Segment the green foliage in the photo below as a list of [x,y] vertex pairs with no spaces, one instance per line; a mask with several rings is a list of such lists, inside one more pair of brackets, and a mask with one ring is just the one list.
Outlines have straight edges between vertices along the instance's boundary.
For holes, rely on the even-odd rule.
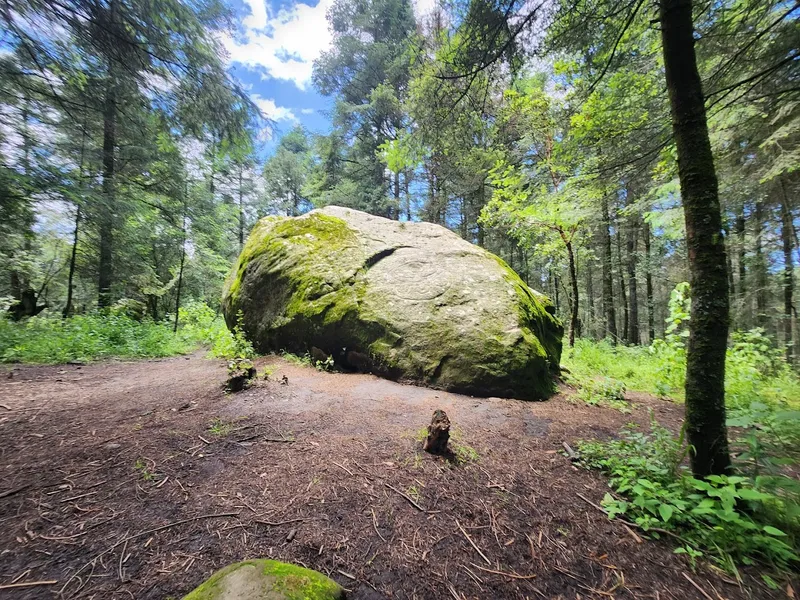
[[[609,485],[615,494],[607,493],[602,503],[611,518],[622,516],[655,535],[662,532],[671,532],[680,545],[675,552],[688,554],[692,560],[703,554],[729,570],[734,561],[743,564],[759,561],[786,570],[800,559],[796,550],[800,526],[796,511],[797,494],[787,477],[783,485],[769,490],[760,479],[740,475],[711,476],[704,480],[695,479],[681,465],[687,451],[682,438],[675,439],[670,432],[653,421],[650,432],[642,433],[630,428],[623,432],[620,439],[607,442],[584,442],[579,445],[581,460],[586,467],[602,470],[609,475]],[[784,491],[794,495],[791,501]]]
[[252,344],[248,341],[242,329],[241,322],[241,312],[232,333],[227,327],[221,315],[202,302],[191,302],[181,308],[180,319],[182,330],[192,339],[196,340],[205,346],[209,347],[211,356],[218,358],[232,359],[237,358],[253,358],[255,354]]
[[623,382],[607,377],[593,378],[580,382],[578,386],[577,398],[590,405],[597,405],[615,409],[627,414],[631,410],[625,398],[625,394],[626,388]]
[[218,417],[216,417],[209,422],[207,429],[209,433],[215,436],[222,437],[228,435],[233,430],[234,424],[226,421]]
[[0,362],[61,363],[75,360],[88,361],[111,357],[130,358],[162,357],[187,353],[197,347],[198,340],[180,330],[176,336],[169,325],[148,320],[138,321],[124,315],[94,313],[85,315],[78,315],[65,320],[50,316],[37,316],[18,323],[0,317]]

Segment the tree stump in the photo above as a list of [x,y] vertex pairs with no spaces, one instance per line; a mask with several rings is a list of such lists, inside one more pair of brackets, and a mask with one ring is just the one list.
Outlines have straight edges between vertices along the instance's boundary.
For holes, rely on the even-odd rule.
[[446,454],[449,438],[450,422],[445,412],[437,409],[434,413],[431,423],[428,427],[428,434],[423,446],[423,450],[433,454]]
[[230,392],[236,392],[241,391],[247,387],[250,381],[256,374],[256,370],[252,362],[248,359],[237,358],[232,360],[228,364],[228,378],[226,384],[226,390]]

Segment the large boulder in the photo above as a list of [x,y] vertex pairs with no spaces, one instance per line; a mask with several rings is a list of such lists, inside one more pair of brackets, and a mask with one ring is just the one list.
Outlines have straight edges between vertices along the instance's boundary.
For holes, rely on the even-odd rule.
[[477,395],[494,395],[539,400],[552,392],[552,373],[558,369],[563,329],[548,298],[530,289],[500,258],[464,240],[445,228],[431,223],[398,222],[346,208],[331,206],[297,217],[267,217],[258,222],[245,245],[224,290],[223,307],[229,328],[240,320],[246,334],[260,352],[285,350],[303,355],[314,348],[332,356],[339,365],[395,379],[418,382],[438,388]]
[[274,560],[256,559],[233,564],[218,571],[202,584],[186,596],[183,600],[341,600],[345,598],[344,589],[335,582],[319,572]]

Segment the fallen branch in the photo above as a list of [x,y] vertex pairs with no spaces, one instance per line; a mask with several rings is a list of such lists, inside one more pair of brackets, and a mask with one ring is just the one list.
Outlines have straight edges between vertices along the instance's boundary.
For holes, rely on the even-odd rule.
[[20,487],[0,493],[0,499],[8,497],[14,495],[27,489],[32,486],[31,484],[27,484]]
[[335,461],[331,461],[332,463],[346,472],[351,476],[354,476],[353,472],[348,469],[343,465],[338,463]]
[[567,454],[570,461],[575,461],[579,459],[578,455],[567,442],[562,442],[562,445]]
[[526,576],[520,575],[513,573],[509,573],[485,568],[473,563],[470,563],[472,567],[488,573],[491,573],[515,579],[528,580],[536,578],[538,576],[535,574]]
[[705,591],[693,580],[690,577],[686,572],[682,572],[682,574],[692,586],[696,588],[707,600],[713,600],[713,598]]
[[478,547],[468,534],[460,524],[457,519],[455,522],[457,526],[463,534],[473,547],[478,553],[487,563],[491,565],[491,562]]
[[48,580],[46,581],[38,581],[17,583],[0,585],[0,590],[8,589],[21,588],[49,585],[53,585],[59,582],[56,580]]
[[307,519],[301,518],[292,519],[283,521],[273,522],[261,520],[256,520],[253,522],[260,524],[271,526],[278,526],[291,523],[299,522],[303,522]]
[[410,497],[406,494],[388,483],[389,482],[384,482],[385,486],[400,495],[404,498],[413,506],[417,509],[422,512],[428,512]]

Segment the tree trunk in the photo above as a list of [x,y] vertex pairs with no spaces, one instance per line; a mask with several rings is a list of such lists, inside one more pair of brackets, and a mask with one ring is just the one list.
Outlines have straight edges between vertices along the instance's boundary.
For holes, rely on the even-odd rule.
[[626,289],[626,284],[624,272],[624,264],[622,254],[621,241],[622,233],[618,223],[615,237],[616,239],[617,258],[619,282],[619,291],[623,309],[623,319],[621,337],[626,341],[628,340],[629,326],[629,304]]
[[736,217],[735,226],[738,244],[737,252],[738,284],[738,291],[740,300],[744,300],[746,289],[746,275],[745,254],[746,234],[744,210],[743,204]]
[[755,246],[755,262],[756,288],[755,292],[756,300],[756,317],[755,321],[757,326],[766,330],[768,325],[767,304],[767,268],[766,259],[762,250],[762,234],[764,226],[763,202],[757,201],[755,207],[755,223],[756,227]]
[[67,299],[61,316],[65,319],[72,315],[73,308],[73,284],[76,265],[76,260],[79,237],[79,228],[81,217],[81,209],[79,204],[76,208],[75,225],[69,267],[67,291]]
[[411,198],[410,193],[410,185],[409,170],[404,171],[404,192],[405,196],[406,210],[407,220],[410,222],[412,219]]
[[594,338],[595,336],[595,311],[593,285],[593,278],[591,264],[586,270],[586,283],[587,293],[588,311],[587,315],[588,319],[588,327],[585,328],[584,334]]
[[[238,224],[239,250],[242,251],[244,240],[244,220],[243,197],[243,191],[242,187],[243,183],[242,167],[240,165],[238,177],[238,209],[239,207]],[[292,216],[297,216],[297,201],[295,197]]]
[[648,343],[652,344],[655,338],[655,326],[654,303],[652,278],[651,245],[651,236],[649,223],[645,221],[644,226],[645,265],[646,300],[647,306],[648,332]]
[[399,172],[394,173],[393,190],[395,202],[395,206],[393,208],[394,219],[399,221],[401,212],[400,207],[400,177]]
[[115,184],[114,180],[116,168],[115,153],[117,143],[116,130],[117,94],[113,60],[108,58],[107,75],[103,120],[103,142],[102,161],[103,165],[102,180],[102,199],[99,215],[99,255],[98,278],[98,307],[103,308],[111,305],[111,287],[113,280],[112,252],[113,248],[113,225],[115,209]]
[[708,131],[703,92],[695,55],[691,0],[660,0],[659,11],[667,90],[669,94],[674,139],[677,151],[680,186],[685,219],[692,301],[685,390],[686,427],[693,473],[697,477],[726,473],[731,465],[727,437],[724,390],[726,349],[729,323],[729,302],[725,252],[717,181]]
[[569,335],[569,346],[574,348],[576,333],[578,326],[579,292],[574,254],[571,239],[569,242],[565,237],[565,241],[569,262],[569,272],[572,296]]
[[789,204],[783,179],[779,177],[779,183],[782,194],[781,210],[782,222],[781,232],[783,245],[784,263],[783,282],[784,304],[783,328],[786,359],[789,364],[793,364],[794,356],[793,323],[793,273],[794,269],[793,258],[792,212]]
[[638,306],[638,294],[636,274],[636,251],[638,240],[638,219],[630,221],[626,247],[627,253],[628,295],[630,307],[628,338],[628,342],[635,345],[641,344],[639,325]]
[[603,290],[602,302],[606,320],[605,337],[610,338],[612,343],[616,344],[617,338],[616,319],[614,303],[612,272],[612,259],[610,229],[610,221],[608,203],[608,199],[604,196],[601,202],[602,217],[601,230],[601,240],[602,250],[601,254],[602,264]]
[[188,186],[188,182],[185,182],[184,189],[182,225],[182,235],[181,256],[179,270],[176,293],[175,315],[173,328],[173,332],[176,333],[179,323],[179,312],[181,300],[182,284],[186,253],[187,231]]

